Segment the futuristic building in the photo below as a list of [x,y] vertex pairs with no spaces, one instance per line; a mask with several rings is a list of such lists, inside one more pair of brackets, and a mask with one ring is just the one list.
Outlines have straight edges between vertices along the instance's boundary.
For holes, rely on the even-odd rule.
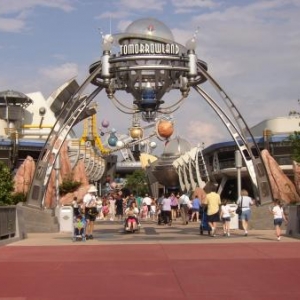
[[[182,155],[173,162],[173,166],[177,170],[180,187],[183,191],[192,192],[196,186],[202,187],[203,183],[207,182],[208,176],[219,183],[219,191],[224,198],[235,200],[237,199],[237,170],[235,158],[235,154],[238,148],[232,140],[226,142],[216,143],[209,146],[204,149],[197,147]],[[291,142],[289,136],[300,129],[300,118],[297,116],[290,116],[288,117],[281,117],[265,120],[254,126],[250,129],[260,150],[267,149],[284,173],[293,181],[293,171]],[[242,182],[242,186],[248,190],[253,197],[255,195],[249,175],[248,171],[244,163],[241,169]]]
[[[38,161],[41,151],[45,145],[47,139],[59,116],[64,105],[79,87],[75,79],[71,79],[60,87],[47,99],[39,92],[31,93],[26,95],[22,93],[11,90],[0,92],[0,160],[2,161],[13,170],[17,169],[27,156],[31,156],[36,161]],[[83,159],[89,180],[94,181],[98,181],[103,175],[105,168],[105,161],[102,157],[100,147],[96,147],[90,143],[82,143],[76,136],[75,132],[71,129],[68,134],[67,137],[71,166],[74,167],[79,159]],[[88,118],[96,113],[95,107],[91,106],[81,113],[76,123]]]

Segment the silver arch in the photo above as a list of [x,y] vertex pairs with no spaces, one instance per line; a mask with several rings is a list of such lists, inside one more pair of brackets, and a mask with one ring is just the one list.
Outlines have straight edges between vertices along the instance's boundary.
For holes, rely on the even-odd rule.
[[[270,185],[265,166],[258,147],[244,119],[230,98],[207,71],[207,65],[204,61],[197,58],[194,47],[195,43],[194,38],[189,41],[190,50],[174,41],[167,40],[160,36],[148,35],[140,35],[128,32],[124,36],[110,35],[103,38],[103,54],[100,60],[92,64],[89,69],[90,74],[74,95],[70,99],[63,108],[48,138],[39,158],[30,191],[27,200],[27,205],[42,206],[44,196],[52,170],[62,145],[71,129],[78,121],[90,102],[104,89],[108,97],[116,106],[121,104],[120,111],[131,113],[141,112],[147,121],[153,122],[157,113],[163,114],[178,109],[182,102],[182,98],[188,98],[191,87],[206,101],[217,114],[230,133],[240,151],[253,183],[262,202],[266,200],[270,201],[272,197]],[[189,171],[191,165],[186,166],[183,160],[177,163],[181,188],[192,185],[190,180],[192,175]],[[112,53],[112,46],[114,38],[118,38],[118,43],[121,48],[129,43],[136,43],[138,52],[126,53],[121,52]],[[219,93],[222,103],[226,105],[228,112],[200,86],[205,81],[209,82],[212,87]],[[181,93],[179,100],[173,105],[164,103],[162,96],[173,89]],[[130,106],[126,106],[119,101],[116,96],[116,92],[128,92],[134,97],[133,102]],[[159,53],[141,53],[146,49],[151,49],[153,43],[161,46],[156,49],[165,49]],[[83,94],[91,84],[95,88],[88,96]],[[88,171],[92,174],[95,162],[91,160],[91,167]],[[197,181],[201,182],[200,176],[196,169]],[[179,49],[174,52],[169,49]],[[196,160],[200,158],[196,155]]]

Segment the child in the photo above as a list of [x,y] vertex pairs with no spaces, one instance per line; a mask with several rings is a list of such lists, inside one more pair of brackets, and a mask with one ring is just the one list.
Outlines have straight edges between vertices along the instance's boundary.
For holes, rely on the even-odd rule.
[[270,209],[270,212],[273,214],[274,220],[275,233],[277,237],[277,240],[280,241],[281,237],[281,227],[283,220],[286,222],[287,222],[287,220],[283,211],[282,204],[282,203],[279,199],[275,199],[274,201],[274,205],[272,209]]
[[230,226],[231,216],[230,214],[235,211],[235,209],[230,207],[227,202],[228,202],[227,199],[224,199],[222,202],[221,208],[221,212],[220,214],[221,220],[223,224],[224,237],[225,236],[230,236]]
[[150,217],[152,221],[155,221],[156,219],[156,203],[154,199],[153,198],[151,203],[150,210]]
[[143,205],[141,209],[141,219],[146,219],[148,215],[148,207],[146,203],[143,203]]
[[75,220],[74,227],[75,231],[74,233],[76,238],[82,238],[84,235],[84,228],[85,224],[83,220],[81,215],[77,215]]

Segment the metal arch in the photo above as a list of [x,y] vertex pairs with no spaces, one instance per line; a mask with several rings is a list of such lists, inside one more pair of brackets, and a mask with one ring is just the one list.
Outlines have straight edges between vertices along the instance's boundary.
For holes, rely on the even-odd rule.
[[[237,122],[238,128],[221,107],[216,103],[214,99],[207,94],[203,89],[198,86],[194,86],[194,88],[202,97],[214,110],[218,115],[228,130],[235,142],[240,151],[243,158],[253,184],[256,188],[261,201],[269,201],[273,199],[272,191],[270,187],[269,179],[266,174],[265,166],[260,155],[260,151],[249,129],[244,120],[241,116],[239,112],[233,103],[223,90],[219,86],[214,80],[213,85],[219,92],[222,97],[222,92],[225,96],[226,100],[232,105],[230,106],[227,105],[235,121]],[[238,123],[238,119],[239,120],[244,123],[244,128],[250,133],[248,138],[251,138],[251,143],[248,142],[242,129],[241,124]],[[259,156],[254,158],[251,147],[253,145],[255,147]],[[208,75],[207,79],[211,80],[212,78]],[[237,115],[234,114],[233,107],[237,113]],[[208,74],[205,70],[205,74]],[[225,99],[221,98],[225,101]]]
[[195,190],[196,186],[197,188],[197,183],[195,182],[193,174],[193,167],[191,159],[189,159],[188,165],[189,171],[189,175],[192,189]]
[[195,189],[198,185],[198,187],[202,187],[199,183],[197,171],[199,172],[198,167],[197,163],[196,165],[197,160],[196,159],[196,155],[198,155],[198,147],[194,147],[188,152],[189,160],[189,167],[191,180],[193,189]]
[[74,139],[69,141],[68,146],[69,149],[68,154],[70,160],[71,168],[74,169],[78,162],[80,158],[80,141]]
[[183,170],[182,172],[182,160],[178,158],[179,159],[176,159],[173,163],[173,165],[178,174],[180,187],[182,191],[186,191],[186,189],[185,185],[183,181],[182,174]]
[[85,90],[101,69],[101,65],[99,65],[90,75],[79,88],[77,91],[63,107],[59,116],[49,135],[44,148],[41,152],[37,165],[30,190],[28,194],[26,204],[39,207],[43,205],[44,194],[47,188],[52,170],[62,145],[71,129],[75,124],[80,115],[94,98],[104,87],[96,87],[94,91],[88,96],[82,96]]

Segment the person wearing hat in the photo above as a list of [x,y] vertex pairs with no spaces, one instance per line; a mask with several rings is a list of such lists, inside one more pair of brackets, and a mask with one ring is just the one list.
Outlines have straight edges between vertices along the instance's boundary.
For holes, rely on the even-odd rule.
[[94,185],[91,185],[83,199],[83,207],[87,223],[86,230],[86,239],[93,239],[94,222],[98,213],[97,208],[97,201],[96,197],[97,189]]

